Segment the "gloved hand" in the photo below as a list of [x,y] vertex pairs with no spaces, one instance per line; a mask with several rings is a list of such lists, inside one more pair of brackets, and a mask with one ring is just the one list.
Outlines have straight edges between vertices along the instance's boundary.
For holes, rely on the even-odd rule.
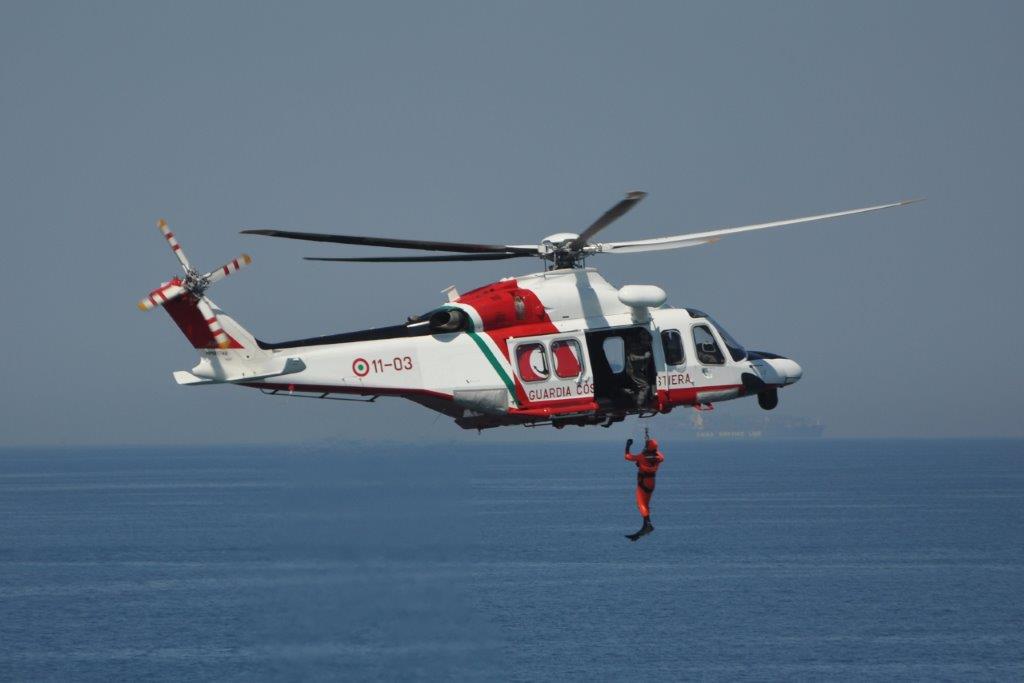
[[629,451],[634,441],[631,438],[627,440],[625,448],[628,452]]

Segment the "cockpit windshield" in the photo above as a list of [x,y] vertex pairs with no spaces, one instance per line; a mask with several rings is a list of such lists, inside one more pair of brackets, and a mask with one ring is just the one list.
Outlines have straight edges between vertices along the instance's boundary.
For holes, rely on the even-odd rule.
[[710,316],[706,314],[704,316],[717,330],[728,350],[734,362],[739,362],[747,358],[747,353],[743,346],[718,322]]

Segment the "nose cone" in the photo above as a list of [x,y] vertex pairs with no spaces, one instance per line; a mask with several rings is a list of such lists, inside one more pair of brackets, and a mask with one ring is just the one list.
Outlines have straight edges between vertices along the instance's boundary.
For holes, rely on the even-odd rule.
[[794,361],[781,355],[758,351],[748,351],[748,357],[752,367],[756,372],[760,380],[768,384],[779,387],[793,384],[801,378],[803,373],[801,366]]
[[800,365],[791,359],[785,358],[779,358],[777,359],[772,359],[770,363],[783,380],[783,385],[795,384],[802,376],[802,369]]

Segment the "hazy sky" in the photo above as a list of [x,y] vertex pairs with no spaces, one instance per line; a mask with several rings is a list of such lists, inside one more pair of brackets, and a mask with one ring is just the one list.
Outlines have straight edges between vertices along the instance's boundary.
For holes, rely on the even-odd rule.
[[[674,303],[709,310],[749,347],[789,354],[804,366],[804,380],[783,392],[778,414],[822,419],[831,435],[1023,436],[1021,341],[1024,58],[1021,3],[463,3],[1,3],[0,8],[0,265],[7,291],[2,300],[0,444],[108,443],[395,438],[415,440],[616,438],[627,430],[501,430],[479,437],[413,404],[391,398],[370,406],[272,398],[234,387],[179,388],[170,372],[193,367],[197,356],[162,311],[140,314],[134,302],[179,269],[154,225],[166,217],[195,264],[212,268],[245,250],[256,263],[210,291],[216,302],[264,340],[277,340],[389,324],[441,302],[444,286],[471,287],[534,267],[528,262],[406,266],[310,264],[301,255],[369,255],[372,251],[239,236],[238,229],[263,226],[434,239],[529,243],[556,231],[578,231],[632,188],[651,193],[639,207],[603,235],[608,240],[648,237],[811,214],[924,195],[925,203],[873,215],[730,238],[708,247],[593,260],[612,283],[660,283]],[[723,411],[753,411],[735,402],[718,406]],[[683,410],[658,420],[689,419]]]

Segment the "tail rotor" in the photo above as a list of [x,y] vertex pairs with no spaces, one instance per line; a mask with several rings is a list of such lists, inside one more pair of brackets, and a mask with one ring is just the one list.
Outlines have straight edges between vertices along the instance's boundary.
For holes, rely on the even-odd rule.
[[238,270],[252,262],[252,258],[246,254],[242,254],[237,258],[210,272],[203,276],[207,280],[207,285],[211,285],[238,271]]
[[165,220],[161,219],[157,223],[158,228],[167,241],[170,247],[178,259],[186,273],[192,270],[191,266],[175,237],[173,232],[171,232],[168,225]]
[[175,277],[170,281],[153,290],[147,297],[139,301],[137,305],[140,310],[147,311],[164,304],[166,302],[179,296],[186,291],[181,285],[183,281],[179,278]]
[[230,338],[225,333],[217,319],[216,315],[204,297],[197,299],[197,307],[202,315],[211,333],[218,348],[225,349],[230,347],[231,343]]
[[203,274],[193,268],[177,240],[165,221],[161,219],[157,225],[184,270],[184,279],[176,277],[158,287],[138,303],[138,309],[145,311],[164,305],[180,296],[187,295],[194,299],[196,307],[202,316],[217,347],[223,349],[231,346],[231,339],[224,331],[214,311],[205,295],[206,290],[213,284],[232,274],[253,261],[249,255],[244,254],[214,270]]

